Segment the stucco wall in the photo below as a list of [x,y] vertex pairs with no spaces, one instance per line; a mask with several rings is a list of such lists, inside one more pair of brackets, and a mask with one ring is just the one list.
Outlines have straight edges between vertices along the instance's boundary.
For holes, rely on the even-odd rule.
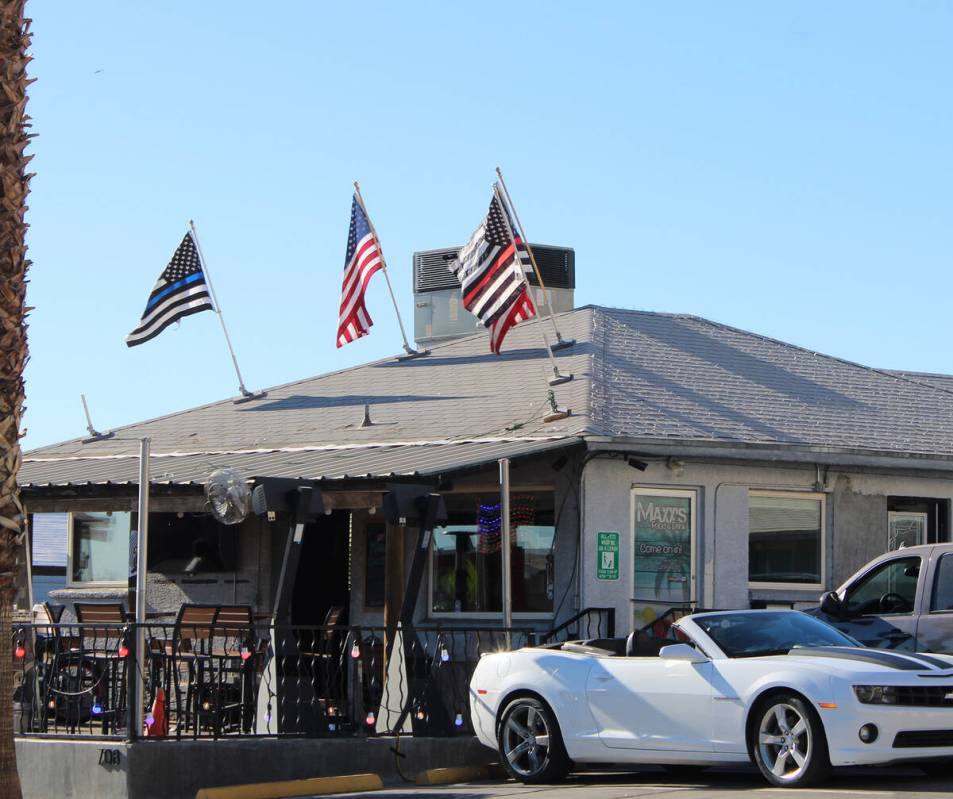
[[[599,457],[587,463],[582,482],[583,510],[581,606],[615,606],[620,634],[631,627],[632,491],[634,486],[695,489],[697,493],[696,599],[705,607],[727,608],[748,607],[752,600],[814,602],[822,591],[790,589],[750,589],[748,585],[748,489],[815,492],[818,473],[814,465],[768,466],[683,462],[680,471],[668,467],[663,459],[649,460],[645,472],[636,471],[621,458]],[[821,491],[827,495],[824,589],[834,588],[858,568],[886,548],[887,496],[909,496],[950,500],[953,496],[953,481],[909,475],[890,475],[821,469]],[[619,531],[621,573],[618,583],[596,580],[596,536],[599,531]]]

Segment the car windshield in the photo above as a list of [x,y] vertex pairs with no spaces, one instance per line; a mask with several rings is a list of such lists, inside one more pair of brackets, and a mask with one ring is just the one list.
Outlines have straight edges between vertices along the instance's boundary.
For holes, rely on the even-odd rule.
[[826,623],[798,611],[762,611],[758,612],[707,615],[693,618],[694,622],[709,635],[728,657],[750,657],[777,654],[784,654],[797,647],[838,646],[858,646],[857,642]]

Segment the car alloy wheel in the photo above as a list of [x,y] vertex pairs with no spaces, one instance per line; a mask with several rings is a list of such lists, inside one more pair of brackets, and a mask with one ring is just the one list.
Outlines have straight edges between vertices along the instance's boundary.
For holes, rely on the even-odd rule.
[[549,753],[551,734],[543,714],[532,704],[526,703],[520,705],[509,714],[503,729],[503,753],[513,770],[522,776],[531,777],[544,769]]
[[570,762],[565,751],[557,724],[551,710],[540,701],[532,697],[521,697],[509,704],[502,716],[498,739],[501,757],[506,767],[515,778],[525,783],[555,782],[562,779],[568,773]]
[[780,782],[798,782],[808,768],[813,751],[813,743],[811,726],[798,709],[787,703],[772,704],[763,715],[758,734],[758,745],[762,762]]

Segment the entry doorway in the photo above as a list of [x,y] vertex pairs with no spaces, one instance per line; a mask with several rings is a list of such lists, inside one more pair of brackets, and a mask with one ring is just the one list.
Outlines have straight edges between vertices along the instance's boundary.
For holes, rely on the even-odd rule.
[[346,622],[350,601],[350,566],[351,512],[346,510],[335,510],[329,515],[323,515],[306,525],[302,540],[302,548],[293,590],[291,613],[292,625],[297,626],[324,625],[332,608],[340,608],[341,612],[337,614],[334,623],[339,624]]

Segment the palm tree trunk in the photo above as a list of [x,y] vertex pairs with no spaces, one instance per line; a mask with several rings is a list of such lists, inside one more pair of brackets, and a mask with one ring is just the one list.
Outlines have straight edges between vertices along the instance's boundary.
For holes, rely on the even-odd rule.
[[13,662],[11,627],[18,554],[22,554],[24,517],[17,484],[17,475],[21,461],[20,428],[24,399],[23,372],[27,357],[25,290],[27,266],[25,236],[27,226],[24,219],[30,176],[25,171],[31,156],[26,156],[28,117],[25,113],[29,81],[26,74],[30,39],[29,20],[23,19],[25,0],[0,0],[0,799],[20,799],[21,791],[16,766],[13,729]]

